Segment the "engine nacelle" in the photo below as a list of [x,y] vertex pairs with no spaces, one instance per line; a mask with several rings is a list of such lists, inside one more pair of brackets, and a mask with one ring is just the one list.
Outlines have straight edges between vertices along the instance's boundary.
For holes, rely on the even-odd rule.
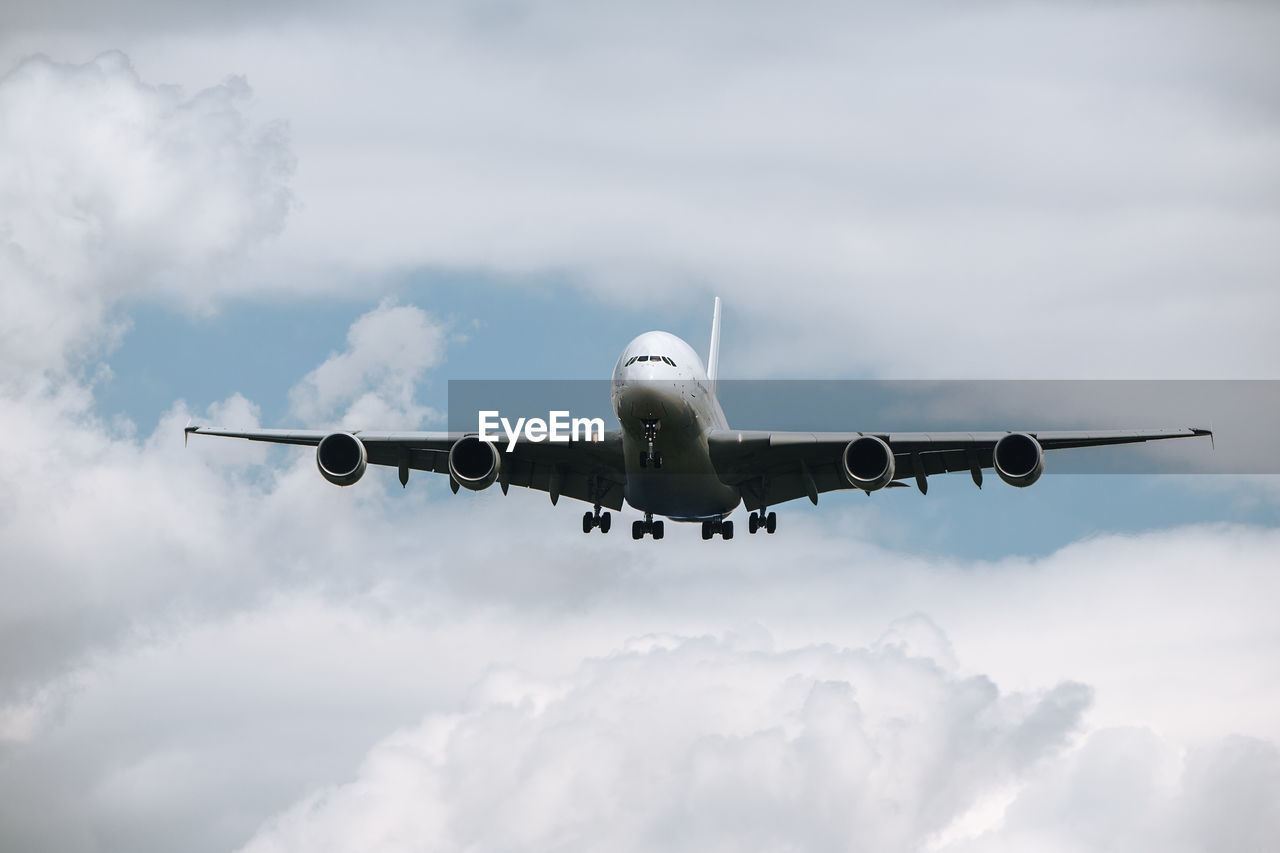
[[483,440],[475,436],[467,436],[455,442],[448,454],[448,465],[451,477],[461,486],[474,491],[482,490],[492,485],[497,479],[501,464],[501,458],[498,450],[493,442]]
[[887,443],[878,437],[864,435],[850,442],[842,452],[841,463],[844,475],[851,486],[869,492],[885,487],[895,478],[895,457]]
[[339,486],[349,486],[357,482],[365,473],[368,462],[367,451],[364,444],[353,434],[341,432],[326,435],[317,446],[316,461],[319,471],[326,480]]
[[995,471],[1004,482],[1015,487],[1026,487],[1035,483],[1044,472],[1044,459],[1042,447],[1033,436],[1023,433],[1009,433],[996,442],[993,453]]

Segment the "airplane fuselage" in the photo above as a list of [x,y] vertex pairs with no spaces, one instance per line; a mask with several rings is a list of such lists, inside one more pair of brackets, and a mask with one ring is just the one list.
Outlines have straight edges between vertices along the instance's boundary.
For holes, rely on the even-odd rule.
[[724,518],[742,501],[739,489],[721,482],[710,459],[706,432],[729,426],[699,356],[685,341],[666,332],[654,331],[637,336],[623,351],[612,374],[611,401],[623,433],[627,502],[637,509],[679,521],[696,521]]

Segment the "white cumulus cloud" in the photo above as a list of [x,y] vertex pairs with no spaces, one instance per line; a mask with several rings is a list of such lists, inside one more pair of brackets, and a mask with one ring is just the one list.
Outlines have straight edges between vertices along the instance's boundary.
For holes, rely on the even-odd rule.
[[82,65],[59,63],[42,56],[30,57],[0,79],[0,281],[0,378],[9,381],[46,370],[58,371],[106,341],[109,309],[124,297],[161,294],[182,304],[205,305],[214,293],[244,287],[244,283],[222,275],[250,249],[281,228],[291,200],[286,184],[293,163],[282,125],[254,126],[242,109],[250,93],[244,79],[236,77],[187,97],[178,87],[146,84],[124,54],[112,51]]
[[912,656],[897,642],[850,650],[826,646],[779,650],[742,647],[714,638],[677,638],[672,642],[586,661],[563,682],[546,683],[497,672],[478,686],[464,711],[429,716],[420,726],[397,733],[373,749],[354,782],[317,794],[285,815],[244,849],[257,853],[290,850],[495,850],[516,849],[705,850],[778,849],[876,851],[913,849],[964,812],[983,794],[1006,785],[1065,746],[1091,696],[1083,685],[1065,683],[1033,695],[1006,695],[983,676],[960,677],[931,658]]
[[355,428],[410,429],[436,414],[430,408],[417,404],[414,399],[416,385],[428,370],[442,361],[447,330],[421,309],[384,300],[378,307],[356,320],[347,334],[348,349],[331,356],[302,379],[290,392],[291,413],[308,424],[332,423],[336,420]]
[[1188,749],[1141,727],[1117,727],[1094,732],[1067,759],[1042,768],[1008,805],[998,826],[944,849],[951,853],[1011,853],[1032,850],[1054,853],[1086,853],[1110,849],[1144,853],[1198,853],[1202,851],[1238,851],[1242,853],[1267,853],[1280,845],[1280,817],[1274,805],[1280,801],[1280,749],[1273,743],[1243,736],[1230,736]]

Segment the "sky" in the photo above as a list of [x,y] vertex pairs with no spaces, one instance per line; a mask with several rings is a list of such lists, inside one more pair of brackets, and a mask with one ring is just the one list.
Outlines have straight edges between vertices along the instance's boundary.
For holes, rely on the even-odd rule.
[[[350,489],[324,483],[307,451],[181,438],[184,424],[443,429],[451,379],[603,379],[630,337],[660,327],[705,351],[713,296],[725,299],[721,370],[739,379],[1004,379],[1277,380],[1280,304],[1280,10],[1268,2],[802,3],[294,3],[8,1],[0,10],[0,743],[0,849],[74,851],[501,850],[1262,851],[1280,847],[1280,494],[1274,474],[1072,475],[1051,472],[1029,490],[932,477],[927,497],[909,489],[780,505],[778,534],[703,543],[694,527],[672,525],[661,543],[618,535],[636,513],[624,509],[609,536],[582,536],[576,507],[519,489],[454,495],[436,478],[375,470]],[[1230,457],[1266,431],[1213,411],[1207,425]],[[988,403],[1034,419],[1038,399]]]

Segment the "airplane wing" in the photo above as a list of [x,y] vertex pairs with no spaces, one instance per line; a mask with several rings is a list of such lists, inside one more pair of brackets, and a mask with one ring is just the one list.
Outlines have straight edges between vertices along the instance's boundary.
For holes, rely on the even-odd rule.
[[[504,493],[513,485],[548,492],[554,505],[561,495],[615,510],[622,509],[625,484],[621,431],[606,431],[600,441],[577,441],[565,443],[529,442],[522,435],[510,453],[505,451],[506,441],[499,442],[501,465],[497,481]],[[385,432],[351,431],[365,445],[369,464],[398,468],[403,485],[410,469],[438,473],[449,477],[455,493],[459,487],[449,471],[448,455],[455,442],[464,437],[461,433],[433,432]],[[188,426],[185,435],[207,435],[237,438],[262,442],[316,447],[332,431],[302,431],[269,429],[233,430]]]
[[[752,510],[806,496],[816,505],[819,492],[853,488],[843,474],[841,455],[850,442],[869,435],[886,442],[894,457],[894,481],[888,485],[902,487],[901,479],[914,478],[921,491],[927,491],[927,476],[966,470],[981,487],[983,469],[992,468],[995,444],[1011,432],[862,433],[822,432],[818,433],[714,430],[707,437],[712,462],[724,482],[741,487],[745,508]],[[1190,428],[1173,430],[1057,431],[1028,431],[1046,452],[1050,450],[1133,443],[1174,438],[1213,435],[1209,430]]]

